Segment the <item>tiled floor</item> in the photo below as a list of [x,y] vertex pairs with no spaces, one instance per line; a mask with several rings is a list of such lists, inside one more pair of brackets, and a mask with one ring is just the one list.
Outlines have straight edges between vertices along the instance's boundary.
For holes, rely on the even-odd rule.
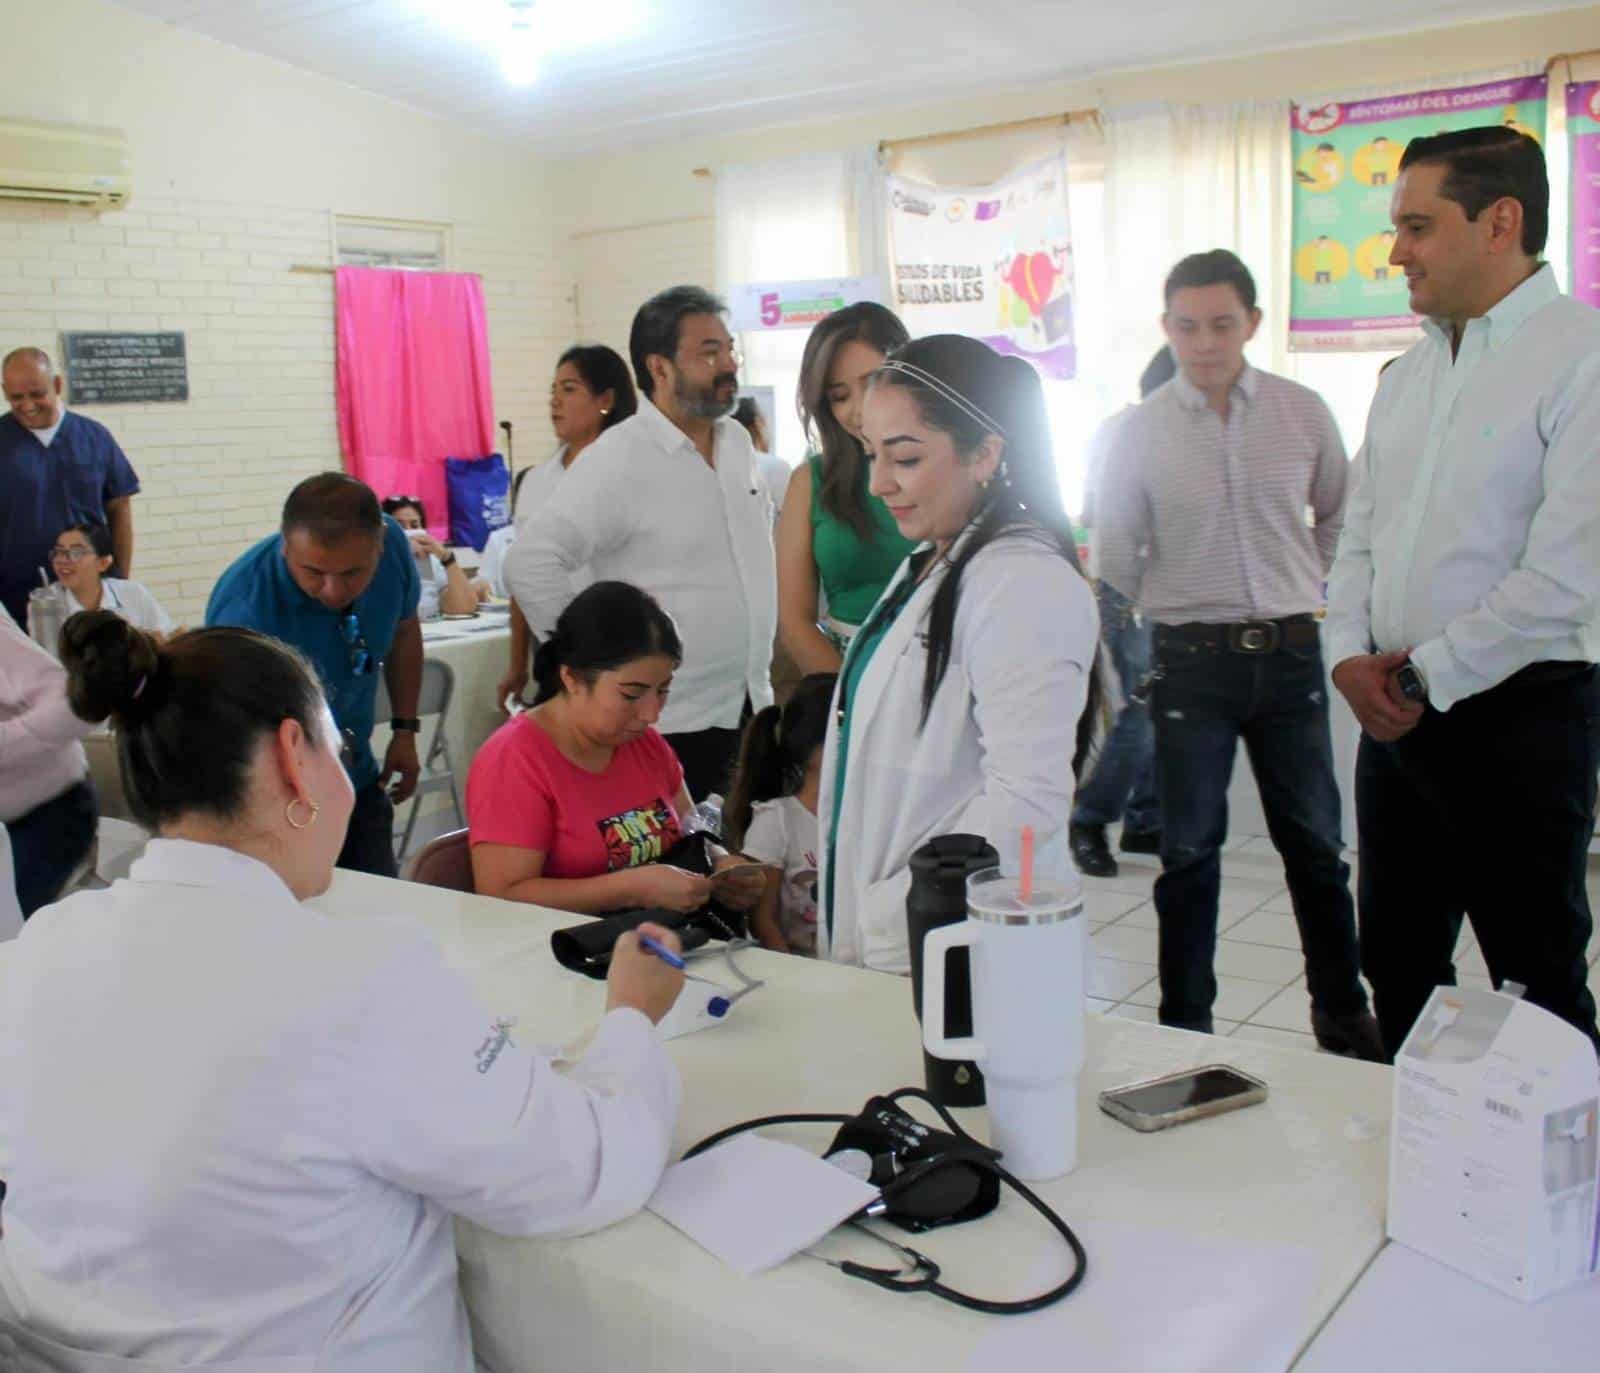
[[[1246,836],[1230,840],[1224,851],[1216,970],[1219,992],[1215,1010],[1215,1032],[1314,1052],[1317,1048],[1311,1033],[1302,953],[1280,859],[1266,836]],[[1085,878],[1085,903],[1091,926],[1090,1010],[1154,1022],[1160,997],[1156,963],[1157,923],[1151,894],[1160,863],[1154,856],[1116,854],[1121,871],[1116,879]],[[1458,979],[1463,985],[1489,985],[1483,961],[1469,926],[1464,928],[1456,956]],[[1590,985],[1600,999],[1600,936],[1590,944]],[[1600,912],[1600,858],[1591,857],[1589,883],[1592,904]],[[1348,854],[1354,882],[1355,857]]]

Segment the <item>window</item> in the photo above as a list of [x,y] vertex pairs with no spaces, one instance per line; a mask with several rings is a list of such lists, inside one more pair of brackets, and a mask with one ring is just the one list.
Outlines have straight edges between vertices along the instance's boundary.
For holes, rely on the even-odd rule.
[[444,225],[338,216],[335,220],[335,258],[339,265],[426,271],[446,271],[448,261],[449,229]]

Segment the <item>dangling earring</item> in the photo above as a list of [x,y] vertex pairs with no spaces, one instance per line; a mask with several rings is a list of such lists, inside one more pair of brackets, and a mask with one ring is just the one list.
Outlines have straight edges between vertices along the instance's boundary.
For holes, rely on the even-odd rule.
[[999,476],[1004,486],[1008,489],[1012,486],[1007,460],[1002,459],[999,469]]
[[[308,801],[300,797],[295,797],[288,802],[285,808],[286,820],[291,827],[297,830],[303,830],[309,828],[316,820],[320,810],[318,803]],[[297,821],[295,817],[295,807],[302,804],[306,805],[309,812],[309,818],[303,821]]]

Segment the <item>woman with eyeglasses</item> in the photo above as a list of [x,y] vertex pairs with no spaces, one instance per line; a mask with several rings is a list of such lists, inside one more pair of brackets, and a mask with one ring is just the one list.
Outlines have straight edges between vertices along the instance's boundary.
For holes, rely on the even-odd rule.
[[142,629],[164,634],[172,631],[174,623],[151,592],[141,583],[109,576],[114,560],[111,532],[105,525],[85,522],[70,525],[59,534],[50,552],[51,568],[66,597],[67,615],[83,611],[105,609]]
[[[113,722],[127,795],[138,819],[157,833],[125,881],[62,901],[28,924],[0,967],[0,1175],[8,1185],[0,1244],[0,1343],[39,1368],[184,1367],[473,1372],[474,1358],[456,1273],[454,1215],[508,1236],[587,1232],[633,1214],[654,1191],[670,1153],[680,1081],[653,1028],[680,992],[683,976],[625,934],[612,960],[606,1013],[583,1056],[561,1071],[483,1002],[422,932],[398,920],[333,919],[306,903],[329,890],[355,797],[337,752],[338,731],[309,663],[281,642],[249,630],[213,627],[158,641],[108,613],[77,615],[63,633],[68,700],[82,719]],[[650,924],[642,929],[675,950],[675,936]]]
[[418,565],[420,588],[418,614],[424,620],[435,619],[442,615],[470,615],[476,611],[480,597],[460,566],[455,554],[428,533],[425,508],[419,497],[396,494],[382,502],[382,511],[395,519],[406,532]]

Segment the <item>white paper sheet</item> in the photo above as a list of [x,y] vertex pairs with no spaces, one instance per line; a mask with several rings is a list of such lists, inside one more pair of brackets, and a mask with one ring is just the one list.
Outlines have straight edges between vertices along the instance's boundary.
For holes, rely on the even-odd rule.
[[877,1189],[845,1173],[803,1149],[750,1134],[740,1135],[690,1160],[669,1167],[648,1208],[723,1261],[743,1273],[752,1274],[771,1268],[811,1245],[878,1196]]

